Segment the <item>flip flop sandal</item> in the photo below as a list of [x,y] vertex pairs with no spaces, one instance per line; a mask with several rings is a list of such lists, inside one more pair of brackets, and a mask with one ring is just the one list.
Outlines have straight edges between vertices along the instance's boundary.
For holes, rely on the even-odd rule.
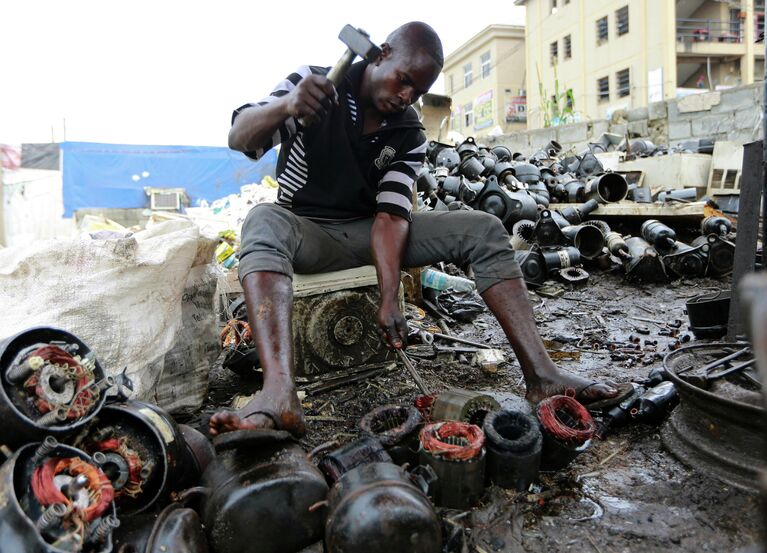
[[635,389],[631,382],[626,382],[616,385],[618,392],[614,397],[601,399],[588,402],[581,399],[584,392],[593,386],[601,383],[594,381],[580,389],[576,394],[575,398],[590,411],[601,411],[619,404],[634,393]]

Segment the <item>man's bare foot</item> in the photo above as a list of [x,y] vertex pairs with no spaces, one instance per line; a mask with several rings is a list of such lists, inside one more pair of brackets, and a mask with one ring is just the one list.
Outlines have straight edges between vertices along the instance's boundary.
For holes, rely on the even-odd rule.
[[246,405],[238,411],[221,411],[213,415],[209,422],[209,433],[213,437],[226,432],[244,429],[274,429],[287,431],[297,437],[303,436],[306,431],[302,406],[295,389],[287,390],[281,389],[276,392],[271,392],[265,387]]
[[554,374],[538,378],[536,382],[527,384],[526,399],[534,404],[550,396],[562,394],[569,390],[575,390],[577,400],[585,405],[592,402],[616,397],[619,392],[616,384],[611,381],[597,382],[560,370]]

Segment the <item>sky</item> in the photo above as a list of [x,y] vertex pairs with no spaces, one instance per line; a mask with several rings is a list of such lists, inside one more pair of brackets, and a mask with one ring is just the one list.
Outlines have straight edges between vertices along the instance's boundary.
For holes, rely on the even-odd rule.
[[[69,140],[132,144],[225,146],[232,109],[267,95],[276,84],[301,64],[332,66],[346,49],[336,36],[346,23],[365,29],[379,45],[396,26],[411,20],[422,20],[432,25],[441,36],[446,56],[491,23],[524,25],[524,8],[513,6],[512,0],[485,0],[476,7],[449,2],[390,0],[384,2],[279,0],[269,1],[220,0],[216,2],[162,0],[100,1],[80,0],[5,0],[0,8],[0,143],[12,144]],[[444,93],[441,76],[431,92]]]

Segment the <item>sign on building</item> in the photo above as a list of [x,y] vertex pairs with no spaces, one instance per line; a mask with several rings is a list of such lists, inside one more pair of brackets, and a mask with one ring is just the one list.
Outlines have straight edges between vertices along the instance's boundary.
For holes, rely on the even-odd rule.
[[527,122],[526,105],[526,96],[507,96],[505,115],[506,122]]
[[493,126],[493,90],[489,90],[475,98],[474,103],[474,130],[480,130]]

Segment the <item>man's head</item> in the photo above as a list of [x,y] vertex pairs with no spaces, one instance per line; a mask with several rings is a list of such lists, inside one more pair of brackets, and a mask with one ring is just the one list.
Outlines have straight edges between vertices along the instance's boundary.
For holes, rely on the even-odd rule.
[[381,46],[382,52],[375,62],[368,67],[363,85],[363,93],[374,107],[380,112],[386,114],[401,112],[427,92],[439,75],[444,61],[441,42],[435,31],[427,24],[420,22],[411,22],[403,25],[392,32]]

